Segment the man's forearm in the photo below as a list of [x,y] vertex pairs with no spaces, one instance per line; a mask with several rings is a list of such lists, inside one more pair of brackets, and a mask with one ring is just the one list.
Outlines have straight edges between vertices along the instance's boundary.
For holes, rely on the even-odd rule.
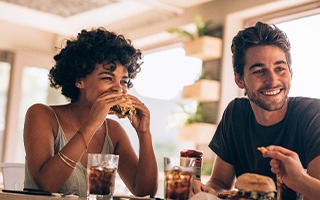
[[217,193],[222,192],[222,191],[232,189],[230,188],[232,187],[228,186],[220,181],[216,179],[211,178],[206,184],[206,186],[213,188]]

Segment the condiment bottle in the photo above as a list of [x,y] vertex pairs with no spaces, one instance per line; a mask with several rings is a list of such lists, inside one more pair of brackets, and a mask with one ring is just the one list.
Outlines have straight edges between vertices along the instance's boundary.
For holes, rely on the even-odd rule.
[[198,150],[189,149],[185,149],[185,150],[180,151],[180,156],[181,158],[185,157],[190,158],[195,158],[195,165],[194,167],[196,168],[195,177],[196,179],[201,180],[201,174],[202,164],[202,160],[203,152]]

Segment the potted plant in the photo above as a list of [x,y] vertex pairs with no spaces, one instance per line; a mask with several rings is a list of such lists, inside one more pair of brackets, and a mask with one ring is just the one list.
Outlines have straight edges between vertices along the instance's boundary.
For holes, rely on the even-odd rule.
[[212,120],[208,118],[209,117],[205,115],[203,111],[204,108],[202,104],[197,102],[195,110],[191,109],[190,110],[190,105],[186,104],[180,104],[180,112],[181,112],[185,115],[185,119],[184,122],[180,128],[179,132],[180,132],[179,136],[180,140],[185,141],[191,141],[193,142],[197,145],[206,144],[211,139],[214,132],[216,128],[216,125],[212,123]]
[[189,99],[196,100],[199,102],[215,102],[219,100],[220,98],[220,82],[216,80],[209,79],[206,74],[202,71],[202,73],[199,78],[199,79],[194,82],[193,84],[184,86],[182,92],[182,98],[185,99]]
[[196,29],[196,33],[193,33],[189,31],[179,28],[171,28],[167,30],[168,33],[175,34],[179,35],[180,37],[184,37],[188,39],[188,41],[184,43],[183,47],[185,50],[187,56],[195,57],[199,58],[204,61],[219,58],[221,57],[222,41],[221,39],[216,37],[210,36],[210,31],[212,28],[212,21],[210,20],[203,22],[201,15],[197,15],[194,21],[194,25]]
[[200,102],[215,102],[219,100],[220,98],[220,82],[215,80],[204,79],[200,79],[196,81],[191,85],[185,85],[182,91],[182,98],[187,99],[191,99],[196,100]]
[[180,103],[170,121],[178,121],[179,127],[179,140],[187,143],[191,142],[194,144],[194,148],[198,149],[204,152],[203,160],[202,175],[206,176],[210,175],[211,170],[213,161],[216,155],[210,150],[207,143],[211,140],[214,133],[216,129],[216,125],[212,121],[212,117],[205,114],[205,106],[201,103],[193,101],[186,103]]

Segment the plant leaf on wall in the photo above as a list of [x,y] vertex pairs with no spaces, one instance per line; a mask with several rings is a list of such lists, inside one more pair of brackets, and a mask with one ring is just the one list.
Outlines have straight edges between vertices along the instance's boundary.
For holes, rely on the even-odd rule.
[[202,17],[199,15],[198,14],[195,18],[194,23],[197,29],[198,35],[198,37],[202,37],[203,36],[209,35],[209,30],[212,24],[212,20],[209,20],[205,22],[203,22]]
[[197,14],[194,20],[194,25],[196,28],[196,32],[195,34],[183,29],[179,28],[171,28],[167,29],[167,32],[171,34],[176,34],[179,36],[187,38],[191,40],[193,40],[197,38],[209,35],[211,34],[209,33],[212,23],[212,21],[211,20],[203,21],[201,16]]
[[185,30],[177,28],[170,28],[166,31],[171,34],[176,34],[182,37],[185,37],[191,40],[195,39],[194,38],[194,36],[189,32]]

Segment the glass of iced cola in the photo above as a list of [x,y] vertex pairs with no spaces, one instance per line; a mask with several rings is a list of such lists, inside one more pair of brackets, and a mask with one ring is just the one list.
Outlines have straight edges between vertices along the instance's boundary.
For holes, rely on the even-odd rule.
[[165,177],[164,182],[164,199],[167,200],[176,200],[189,199],[191,188],[192,181],[194,177],[195,173],[195,168],[192,166],[180,166],[179,162],[179,158],[175,158],[165,157],[164,160],[164,173]]
[[303,198],[301,194],[293,190],[286,185],[277,174],[276,178],[277,184],[277,200],[302,200]]
[[88,189],[87,191],[89,200],[105,200],[112,199],[114,191],[116,172],[117,172],[119,156],[111,154],[88,154],[88,162],[87,167],[88,177],[88,181],[87,185]]

